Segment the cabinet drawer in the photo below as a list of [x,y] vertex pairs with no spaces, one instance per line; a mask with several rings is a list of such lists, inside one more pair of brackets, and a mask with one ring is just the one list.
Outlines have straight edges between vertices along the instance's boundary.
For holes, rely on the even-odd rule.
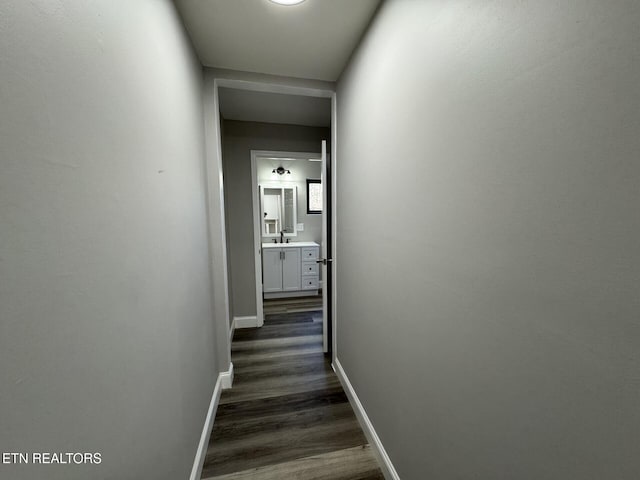
[[319,267],[318,264],[314,262],[303,262],[302,267],[302,275],[305,276],[312,275],[317,276],[319,271]]
[[318,289],[318,276],[303,276],[302,279],[302,289],[305,290],[313,290]]
[[318,257],[318,247],[308,247],[300,249],[302,250],[302,259],[303,261],[308,260],[316,260]]

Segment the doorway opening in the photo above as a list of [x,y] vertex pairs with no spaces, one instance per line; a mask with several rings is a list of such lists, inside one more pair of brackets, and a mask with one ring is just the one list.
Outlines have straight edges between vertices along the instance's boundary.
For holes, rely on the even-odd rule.
[[[264,315],[300,312],[317,312],[311,316],[314,321],[322,322],[324,352],[330,351],[329,290],[326,262],[328,240],[326,198],[322,188],[326,180],[326,142],[322,142],[318,152],[251,151],[252,190],[253,206],[256,295],[258,325],[264,324]],[[312,190],[307,185],[314,185]]]
[[[331,272],[332,244],[331,177],[327,148],[335,149],[335,92],[306,87],[217,78],[214,82],[214,104],[217,108],[220,128],[219,154],[222,161],[225,209],[228,294],[231,334],[238,328],[263,326],[266,307],[291,309],[315,308],[322,302],[323,349],[334,354],[335,338],[333,334],[333,276]],[[288,138],[286,134],[292,129],[314,128],[306,121],[318,118],[305,112],[306,107],[311,111],[321,103],[326,106],[327,124],[317,128],[315,134],[299,135],[306,138]],[[313,206],[308,205],[307,179],[312,186],[315,197],[321,191],[323,208],[318,214],[317,199]],[[320,172],[306,174],[303,162],[320,165]],[[264,164],[265,175],[258,176],[260,164]],[[245,218],[243,211],[250,205],[251,210]],[[238,226],[238,217],[249,219],[240,221],[246,226]],[[246,275],[249,262],[254,267]],[[266,260],[271,262],[268,269],[264,269]],[[293,189],[285,187],[297,182]],[[235,171],[230,176],[227,167]],[[317,130],[327,131],[318,136]],[[318,218],[322,227],[319,235]],[[258,134],[250,129],[260,129]]]

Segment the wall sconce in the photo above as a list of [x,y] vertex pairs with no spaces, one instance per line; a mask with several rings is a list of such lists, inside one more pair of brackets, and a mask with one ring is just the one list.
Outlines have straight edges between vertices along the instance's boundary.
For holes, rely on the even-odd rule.
[[280,166],[276,168],[278,169],[274,169],[273,168],[272,173],[276,173],[280,175],[282,175],[286,173],[289,174],[291,174],[290,170],[286,169],[281,166]]

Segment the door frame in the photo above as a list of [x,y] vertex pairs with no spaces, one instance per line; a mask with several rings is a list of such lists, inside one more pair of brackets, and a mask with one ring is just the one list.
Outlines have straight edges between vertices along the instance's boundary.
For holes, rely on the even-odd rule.
[[[280,151],[258,150],[251,150],[251,171],[252,193],[252,209],[254,246],[255,278],[256,304],[256,323],[258,327],[262,326],[264,322],[262,278],[262,241],[261,214],[259,205],[260,197],[257,174],[257,165],[258,159],[262,157],[275,159],[277,158],[301,160],[306,160],[310,158],[316,158],[320,156],[320,152],[302,152]],[[330,317],[329,312],[325,312],[327,323]],[[323,325],[323,329],[327,328],[327,325]]]
[[[213,80],[213,87],[211,109],[205,108],[205,112],[215,113],[215,118],[209,119],[205,118],[205,127],[211,120],[214,137],[211,155],[207,155],[207,163],[212,172],[218,171],[219,175],[220,211],[221,219],[214,219],[212,227],[221,222],[218,237],[221,230],[223,235],[219,239],[222,245],[221,251],[226,298],[224,300],[226,312],[227,324],[229,319],[229,290],[226,286],[228,275],[227,253],[225,246],[227,241],[224,226],[224,200],[221,195],[225,184],[222,175],[222,141],[219,120],[220,111],[219,104],[219,87],[245,90],[314,97],[327,98],[331,99],[331,151],[328,156],[330,160],[331,184],[331,203],[332,207],[330,216],[327,220],[331,227],[331,250],[330,254],[333,259],[330,277],[331,293],[330,299],[328,324],[330,337],[332,362],[334,362],[337,354],[337,338],[336,331],[337,321],[336,308],[337,300],[336,263],[337,201],[336,197],[337,159],[337,93],[334,88],[314,87],[302,86],[299,79],[291,79],[292,84],[287,84],[285,79],[279,78],[266,78],[257,80],[244,72],[238,72],[237,76],[242,78],[229,78],[234,73],[227,71],[217,71],[213,69],[205,69],[205,82],[208,78]],[[229,338],[229,353],[230,357],[230,335]]]

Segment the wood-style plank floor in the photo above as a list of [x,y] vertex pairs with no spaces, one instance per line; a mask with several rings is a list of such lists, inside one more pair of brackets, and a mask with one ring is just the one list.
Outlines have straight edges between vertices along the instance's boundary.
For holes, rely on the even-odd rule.
[[274,313],[265,316],[265,324],[262,328],[235,330],[232,346],[232,358],[235,376],[233,388],[222,393],[203,468],[202,479],[234,480],[245,479],[268,480],[384,480],[383,476],[337,378],[322,350],[322,334],[321,313],[317,312]]
[[269,299],[263,301],[263,312],[265,315],[270,314],[315,311],[321,310],[323,301],[322,292],[318,295],[293,298]]

